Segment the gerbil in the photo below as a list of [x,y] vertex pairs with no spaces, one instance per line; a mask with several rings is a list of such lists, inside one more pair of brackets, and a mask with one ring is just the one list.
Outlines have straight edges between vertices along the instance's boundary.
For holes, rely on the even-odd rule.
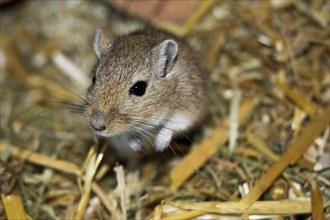
[[155,150],[162,151],[169,145],[172,137],[191,129],[203,119],[207,112],[208,101],[206,77],[193,50],[182,40],[165,32],[149,29],[134,32],[118,38],[111,43],[101,30],[97,30],[94,42],[94,50],[99,60],[93,79],[86,96],[87,102],[84,112],[91,128],[98,135],[106,137],[125,137],[132,149],[138,150],[146,143],[151,143]]

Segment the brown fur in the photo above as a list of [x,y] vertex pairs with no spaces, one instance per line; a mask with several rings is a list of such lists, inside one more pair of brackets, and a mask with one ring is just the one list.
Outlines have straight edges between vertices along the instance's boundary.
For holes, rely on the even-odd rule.
[[[113,42],[108,44],[102,43],[102,51],[98,67],[95,86],[90,86],[87,93],[87,100],[90,104],[85,106],[85,114],[90,123],[93,118],[96,111],[99,111],[100,120],[104,120],[107,132],[111,133],[111,136],[119,135],[133,130],[140,125],[131,124],[137,121],[151,123],[150,118],[158,118],[160,122],[153,126],[160,127],[166,122],[168,118],[174,114],[179,113],[191,115],[193,121],[192,126],[196,125],[206,115],[208,102],[207,89],[205,75],[201,68],[193,50],[184,41],[164,32],[149,29],[135,32],[125,36],[120,37]],[[157,46],[166,39],[172,39],[177,43],[178,47],[177,56],[168,74],[164,77],[157,76]],[[148,85],[145,94],[141,97],[129,95],[129,89],[136,81],[147,81]]]

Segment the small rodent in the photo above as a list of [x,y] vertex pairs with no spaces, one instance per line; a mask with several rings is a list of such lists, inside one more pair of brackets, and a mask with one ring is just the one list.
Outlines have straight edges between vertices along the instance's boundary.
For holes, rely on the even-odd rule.
[[169,144],[172,138],[196,126],[207,114],[208,101],[206,76],[201,67],[195,53],[186,42],[168,33],[152,29],[141,30],[118,38],[111,42],[99,28],[95,37],[93,46],[99,61],[91,85],[88,89],[86,97],[87,103],[84,109],[84,113],[93,131],[98,135],[105,137],[116,137],[124,136],[133,150],[139,150],[146,142],[150,143],[156,151],[163,151]]

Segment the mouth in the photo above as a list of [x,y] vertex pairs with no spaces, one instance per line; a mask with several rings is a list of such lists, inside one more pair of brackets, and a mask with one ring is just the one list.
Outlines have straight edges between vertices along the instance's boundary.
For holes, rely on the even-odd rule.
[[92,129],[94,133],[98,135],[98,136],[105,137],[111,137],[116,136],[114,134],[105,130],[101,131],[96,131],[93,129]]

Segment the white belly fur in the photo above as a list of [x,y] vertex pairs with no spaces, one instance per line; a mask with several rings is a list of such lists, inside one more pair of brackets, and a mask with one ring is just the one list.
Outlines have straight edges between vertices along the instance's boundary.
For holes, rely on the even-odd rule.
[[180,114],[176,114],[171,117],[164,126],[165,127],[170,129],[176,132],[180,132],[185,130],[189,128],[192,125],[193,121],[191,116],[183,115],[182,113]]

